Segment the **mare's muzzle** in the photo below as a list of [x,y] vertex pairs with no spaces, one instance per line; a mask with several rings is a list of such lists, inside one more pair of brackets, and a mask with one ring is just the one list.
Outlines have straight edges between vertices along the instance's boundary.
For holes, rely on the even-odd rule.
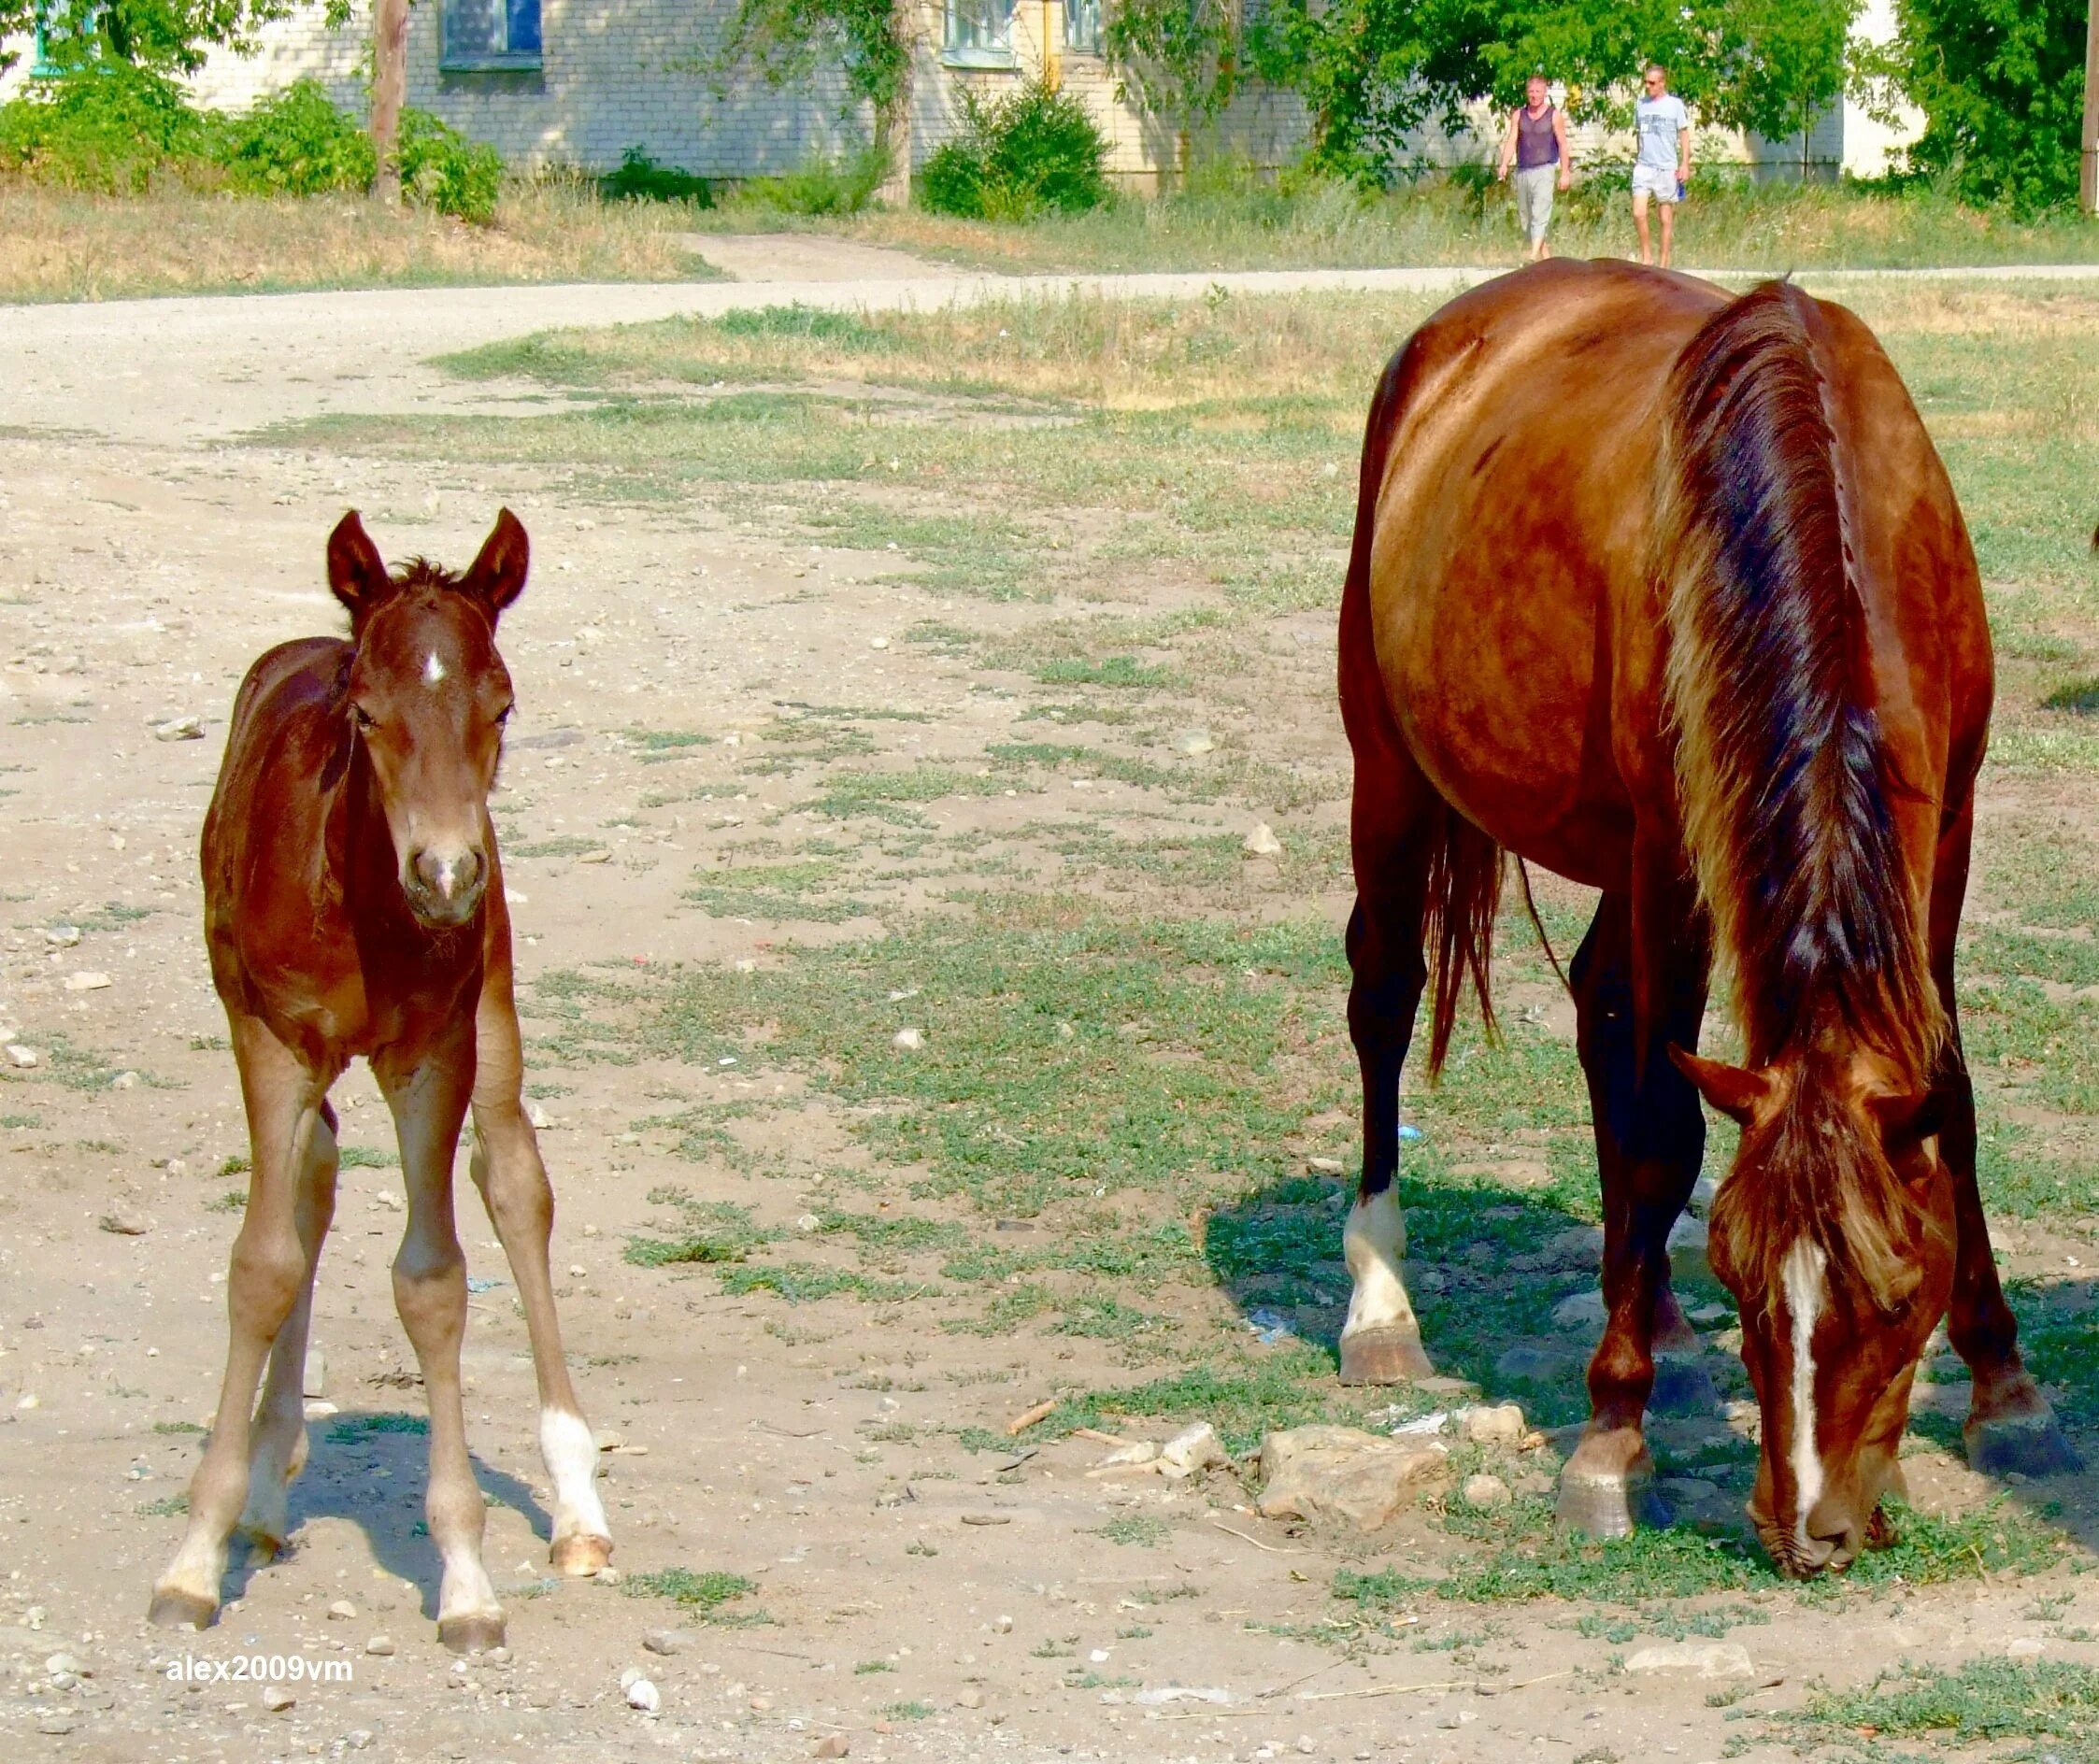
[[425,924],[437,927],[456,927],[469,918],[480,904],[490,871],[485,854],[478,846],[446,849],[423,846],[411,852],[402,873],[402,886],[412,911]]

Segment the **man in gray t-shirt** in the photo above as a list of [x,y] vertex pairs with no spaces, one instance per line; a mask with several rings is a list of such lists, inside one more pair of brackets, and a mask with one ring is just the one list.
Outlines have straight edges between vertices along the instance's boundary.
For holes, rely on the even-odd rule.
[[1680,200],[1691,173],[1692,130],[1688,110],[1681,100],[1666,91],[1666,72],[1658,64],[1649,64],[1643,73],[1642,92],[1635,105],[1636,155],[1632,176],[1632,202],[1643,264],[1653,263],[1648,215],[1650,197],[1660,202],[1662,210],[1661,266],[1667,268],[1671,262],[1675,205]]

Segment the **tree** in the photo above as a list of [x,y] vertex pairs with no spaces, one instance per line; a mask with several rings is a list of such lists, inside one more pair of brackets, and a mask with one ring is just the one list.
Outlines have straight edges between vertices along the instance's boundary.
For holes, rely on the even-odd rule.
[[[368,128],[377,167],[372,194],[388,206],[398,205],[402,193],[397,150],[400,117],[406,95],[408,0],[375,0],[373,10],[372,83]],[[331,21],[336,12],[335,0],[331,0]]]
[[2074,204],[2078,195],[2079,136],[2084,91],[2087,0],[1898,0],[1896,58],[1900,85],[1928,118],[1925,133],[1908,150],[1912,168],[1945,176],[1964,200],[2004,205],[2023,215]]
[[1844,91],[1849,64],[1847,45],[1862,0],[1734,0],[1726,12],[1721,49],[1724,71],[1706,110],[1716,122],[1747,128],[1775,142],[1798,134],[1802,175],[1808,169],[1809,133],[1815,121]]
[[755,68],[774,86],[807,78],[824,64],[839,66],[853,98],[871,108],[875,149],[890,168],[889,192],[907,196],[909,180],[911,67],[915,39],[912,0],[740,0],[713,64],[714,74],[724,78],[745,68]]
[[1119,72],[1118,96],[1173,132],[1178,167],[1186,174],[1193,134],[1214,121],[1229,103],[1236,83],[1240,58],[1240,11],[1235,0],[1121,0],[1103,21],[1100,38],[1102,55]]
[[[160,73],[195,71],[214,46],[247,47],[258,27],[289,13],[293,0],[0,0],[0,37],[21,37],[42,30],[48,59],[62,68],[79,67],[103,55]],[[15,56],[0,56],[0,69],[11,65]]]

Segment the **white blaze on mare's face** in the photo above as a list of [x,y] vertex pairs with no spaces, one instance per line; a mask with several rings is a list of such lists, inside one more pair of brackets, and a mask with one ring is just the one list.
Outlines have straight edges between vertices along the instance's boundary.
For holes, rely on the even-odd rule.
[[1807,1529],[1808,1517],[1822,1493],[1822,1470],[1816,1441],[1815,1374],[1811,1338],[1823,1303],[1827,1255],[1820,1246],[1803,1236],[1789,1249],[1780,1270],[1791,1321],[1792,1426],[1790,1462],[1795,1484],[1795,1540],[1805,1551],[1813,1546]]
[[427,656],[422,676],[427,685],[434,687],[441,683],[448,676],[448,672],[436,651],[432,649]]

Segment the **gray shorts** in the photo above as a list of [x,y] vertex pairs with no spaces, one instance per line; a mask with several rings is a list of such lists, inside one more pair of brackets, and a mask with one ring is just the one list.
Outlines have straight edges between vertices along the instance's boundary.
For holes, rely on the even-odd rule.
[[1556,162],[1542,165],[1515,171],[1513,175],[1514,192],[1519,220],[1529,241],[1535,245],[1545,238],[1551,216],[1555,187],[1560,169]]
[[1678,199],[1679,185],[1675,166],[1666,169],[1637,162],[1633,168],[1631,188],[1634,196],[1650,195],[1662,204],[1674,206]]

